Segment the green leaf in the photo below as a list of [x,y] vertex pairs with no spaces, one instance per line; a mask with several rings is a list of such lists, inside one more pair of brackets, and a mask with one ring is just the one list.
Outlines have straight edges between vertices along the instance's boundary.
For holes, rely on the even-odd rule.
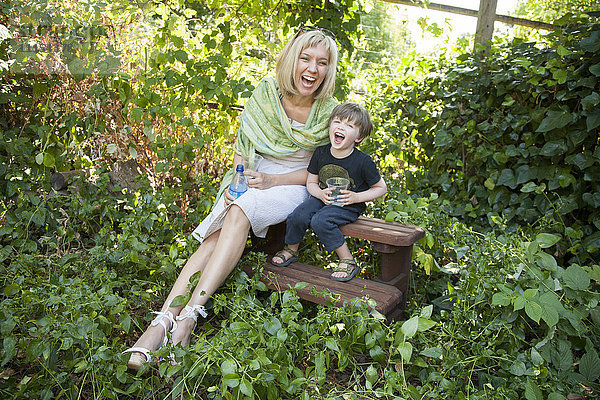
[[432,314],[433,310],[433,305],[428,305],[421,310],[420,317],[425,318],[430,318]]
[[188,55],[184,50],[178,49],[180,50],[176,50],[173,54],[176,59],[181,62],[184,63],[188,60]]
[[416,333],[418,329],[419,322],[419,318],[420,317],[417,316],[413,317],[407,321],[405,321],[401,327],[401,330],[405,337],[408,338],[413,337]]
[[559,84],[563,84],[567,81],[569,74],[568,76],[568,71],[564,69],[558,69],[554,71],[553,70],[552,76],[553,74],[553,79],[555,79]]
[[282,325],[280,321],[275,317],[271,317],[270,319],[264,322],[264,327],[267,332],[272,335],[276,335],[278,331],[282,328]]
[[177,295],[172,301],[170,305],[170,307],[175,307],[182,306],[186,305],[189,299],[188,300],[188,296],[184,295]]
[[372,385],[376,383],[379,378],[379,374],[378,376],[377,370],[373,365],[369,365],[366,372],[365,376],[368,382],[370,382]]
[[9,336],[4,338],[3,343],[4,356],[1,364],[0,365],[1,366],[3,367],[5,365],[13,358],[16,353],[15,348],[16,350],[17,340],[15,336]]
[[593,130],[600,126],[600,110],[594,110],[596,111],[586,113],[586,125],[588,132]]
[[437,347],[432,347],[422,350],[419,354],[425,357],[441,359],[442,355],[443,357],[443,352],[441,348]]
[[558,235],[551,234],[547,233],[541,233],[536,236],[536,242],[539,244],[540,248],[547,248],[552,246],[557,243],[560,239],[561,237]]
[[581,375],[585,377],[588,382],[596,382],[600,376],[600,359],[597,353],[593,350],[588,352],[581,358],[579,366],[579,371]]
[[540,252],[536,254],[536,263],[541,267],[550,271],[555,272],[557,271],[558,267],[558,265],[556,259],[551,255],[545,252]]
[[418,330],[419,332],[423,332],[431,328],[436,325],[436,322],[426,318],[419,317],[418,320]]
[[553,129],[558,129],[564,127],[572,121],[572,116],[570,112],[562,111],[549,111],[538,127],[536,132],[547,132]]
[[559,140],[555,141],[550,141],[545,143],[541,150],[540,154],[544,156],[550,157],[565,154],[568,149],[563,140]]
[[386,359],[386,354],[382,348],[380,347],[382,346],[377,345],[370,349],[369,352],[370,357],[374,360],[381,363],[384,363]]
[[[235,361],[230,359],[225,359],[221,364],[221,373],[224,378],[229,376],[229,379],[237,379],[237,365]],[[236,386],[240,383],[236,383],[236,385],[234,386]]]
[[551,351],[551,359],[554,366],[558,369],[564,371],[568,370],[572,367],[573,361],[573,356],[571,350],[571,345],[568,341],[564,340],[559,340],[557,344],[557,348]]
[[87,68],[85,63],[81,59],[75,58],[69,62],[67,66],[70,73],[77,81],[81,81],[84,77],[90,73],[89,69]]
[[108,144],[106,150],[109,154],[114,154],[117,150],[117,146],[118,145],[110,143],[112,144]]
[[304,282],[299,282],[294,285],[294,289],[298,289],[298,290],[306,288],[309,284],[310,283]]
[[535,382],[528,378],[525,385],[525,398],[528,400],[544,400],[543,395],[541,391]]
[[403,361],[405,362],[409,362],[411,358],[412,354],[413,348],[412,344],[408,342],[403,342],[405,343],[401,343],[398,347],[398,351],[401,356]]
[[538,185],[533,182],[527,182],[526,184],[521,187],[520,191],[523,193],[530,193],[536,191],[537,188],[538,190]]
[[559,319],[559,315],[556,309],[555,309],[551,307],[545,306],[543,307],[542,308],[542,312],[541,316],[544,321],[550,328],[554,326],[558,323]]
[[547,400],[566,400],[566,399],[562,394],[555,392],[551,392],[553,393],[550,393]]
[[600,49],[600,32],[596,30],[592,32],[589,36],[579,42],[579,44],[581,48],[589,52],[593,53],[597,53]]
[[523,294],[523,297],[527,300],[529,300],[536,296],[538,292],[538,289],[534,288],[529,288],[531,289],[526,289]]
[[553,292],[546,292],[540,296],[539,301],[544,307],[550,307],[554,309],[558,312],[561,313],[565,310],[558,296]]
[[245,395],[249,397],[251,397],[253,392],[253,388],[252,383],[245,379],[242,379],[240,385],[240,391]]
[[325,343],[326,347],[335,352],[339,352],[340,350],[337,341],[332,338],[328,338]]
[[562,57],[567,56],[571,54],[572,54],[572,52],[564,47],[565,46],[559,45],[557,49],[557,53]]
[[589,71],[594,75],[598,77],[600,77],[600,62],[599,64],[595,64],[589,67]]
[[523,309],[525,306],[526,301],[523,296],[517,296],[513,301],[513,311],[517,311]]
[[572,289],[577,290],[585,290],[589,287],[590,283],[590,279],[588,273],[579,266],[577,265],[570,265],[565,271],[562,276],[563,279],[566,285]]
[[503,169],[501,172],[499,177],[497,181],[496,180],[496,185],[502,185],[510,187],[511,189],[515,189],[517,186],[516,181],[513,170],[509,169]]
[[151,142],[155,142],[157,137],[157,135],[152,126],[146,126],[143,128],[143,132],[148,138]]
[[496,292],[492,297],[492,305],[496,305],[507,306],[510,304],[510,296],[500,292]]
[[538,324],[542,316],[542,308],[539,304],[534,301],[527,301],[525,304],[525,311],[528,316]]
[[509,370],[511,374],[515,375],[516,376],[524,376],[527,371],[527,369],[525,363],[520,361],[515,361],[511,366]]
[[45,166],[50,168],[55,166],[55,157],[50,153],[44,153],[43,160],[44,167]]

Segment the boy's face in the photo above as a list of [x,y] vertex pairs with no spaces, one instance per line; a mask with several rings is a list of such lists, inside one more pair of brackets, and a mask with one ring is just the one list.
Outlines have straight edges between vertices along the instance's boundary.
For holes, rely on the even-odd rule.
[[331,122],[329,129],[329,135],[332,148],[338,150],[347,150],[352,148],[363,140],[359,136],[360,130],[358,125],[353,121],[347,120],[343,120],[338,117],[334,117]]

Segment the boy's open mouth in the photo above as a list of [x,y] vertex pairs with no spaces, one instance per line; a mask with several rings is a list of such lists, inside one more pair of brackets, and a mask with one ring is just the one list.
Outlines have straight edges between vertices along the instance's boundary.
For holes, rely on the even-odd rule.
[[337,145],[338,144],[342,143],[345,138],[345,136],[343,134],[336,132],[334,136],[334,141]]

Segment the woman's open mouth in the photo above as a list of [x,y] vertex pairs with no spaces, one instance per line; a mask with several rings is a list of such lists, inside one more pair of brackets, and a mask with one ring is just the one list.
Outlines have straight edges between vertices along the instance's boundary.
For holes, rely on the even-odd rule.
[[316,81],[316,79],[312,77],[302,76],[302,81],[303,85],[308,87],[312,87]]

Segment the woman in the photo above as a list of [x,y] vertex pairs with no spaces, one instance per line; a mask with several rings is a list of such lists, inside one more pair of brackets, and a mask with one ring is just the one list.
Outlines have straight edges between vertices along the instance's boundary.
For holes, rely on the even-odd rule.
[[[288,214],[308,196],[305,186],[308,163],[313,150],[328,141],[327,120],[336,102],[331,96],[335,84],[337,57],[337,47],[334,40],[319,30],[299,31],[285,46],[276,65],[276,79],[266,78],[259,84],[246,104],[240,119],[240,126],[235,146],[234,166],[242,162],[243,158],[258,153],[264,157],[256,171],[247,170],[249,190],[236,200],[226,190],[232,178],[231,170],[223,179],[218,199],[212,211],[192,234],[202,243],[182,269],[161,310],[132,348],[125,351],[131,353],[128,366],[138,370],[142,364],[151,360],[150,353],[168,342],[167,333],[171,331],[173,344],[188,345],[199,315],[206,317],[204,305],[234,269],[243,252],[250,227],[257,237],[264,237],[269,226],[285,220]],[[200,278],[186,306],[170,307],[172,300],[177,296],[187,294],[190,276],[201,270]]]

